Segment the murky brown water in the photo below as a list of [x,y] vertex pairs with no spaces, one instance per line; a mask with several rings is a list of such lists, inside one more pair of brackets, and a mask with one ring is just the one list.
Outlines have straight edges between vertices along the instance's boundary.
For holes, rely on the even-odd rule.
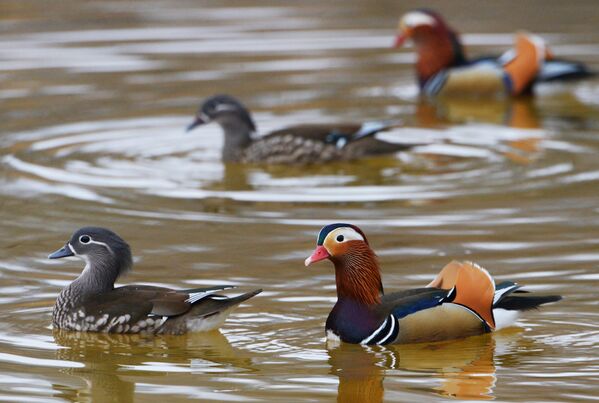
[[[414,6],[414,2],[369,1],[321,2],[229,1],[200,5],[192,1],[81,2],[77,1],[46,2],[11,0],[0,3],[0,220],[0,401],[177,401],[192,398],[234,401],[435,401],[450,396],[465,399],[512,401],[593,401],[599,393],[599,330],[597,297],[599,253],[599,80],[541,87],[536,101],[422,104],[418,101],[411,68],[412,53],[389,50],[398,14]],[[333,272],[326,264],[307,269],[303,265],[320,225],[342,219],[362,226],[381,258],[387,290],[423,285],[451,258],[473,259],[486,267],[499,279],[514,279],[536,291],[564,294],[565,300],[525,316],[519,328],[456,342],[428,345],[368,348],[346,345],[329,350],[324,342],[323,323],[335,299]],[[79,261],[48,261],[45,256],[63,243],[74,229],[89,224],[111,227],[129,241],[137,258],[135,270],[124,281],[183,287],[226,282],[249,288],[263,287],[265,291],[234,313],[219,333],[149,338],[53,332],[49,325],[54,297],[82,268]],[[232,93],[251,106],[261,131],[299,122],[402,118],[407,126],[388,135],[432,143],[411,154],[306,169],[225,166],[219,162],[221,130],[211,125],[186,135],[183,130],[202,98],[217,93]],[[556,54],[582,60],[599,70],[599,13],[595,2],[493,2],[433,3],[464,33],[472,53],[499,52],[511,42],[511,31],[523,27],[545,34]]]

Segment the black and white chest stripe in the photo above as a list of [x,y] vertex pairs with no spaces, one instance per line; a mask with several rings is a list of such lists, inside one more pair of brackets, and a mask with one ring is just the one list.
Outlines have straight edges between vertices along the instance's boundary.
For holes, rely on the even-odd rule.
[[399,320],[392,315],[389,315],[381,325],[371,334],[362,340],[359,344],[371,344],[382,345],[387,344],[393,342],[397,338],[399,331]]

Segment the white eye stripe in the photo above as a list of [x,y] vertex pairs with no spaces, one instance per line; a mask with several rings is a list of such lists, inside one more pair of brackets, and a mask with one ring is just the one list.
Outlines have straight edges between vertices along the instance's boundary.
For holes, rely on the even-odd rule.
[[94,240],[90,238],[90,242],[87,244],[95,244],[100,245],[106,248],[110,253],[110,254],[114,256],[115,254],[108,244],[104,243],[105,242],[94,241]]
[[[359,233],[350,227],[341,227],[332,231],[327,235],[327,239],[331,239],[337,242],[344,242],[354,240],[359,240],[364,241],[364,237]],[[341,240],[337,240],[341,236],[344,238]]]
[[[92,238],[88,236],[90,240],[86,243],[81,242],[84,245],[94,244],[99,245],[107,249],[111,255],[115,255],[114,251],[111,249],[109,245],[103,242],[93,240]],[[72,245],[69,243],[68,245],[71,251],[76,255],[78,255]],[[83,235],[86,236],[88,235]]]
[[413,28],[417,26],[428,25],[433,27],[436,23],[434,18],[422,12],[414,11],[415,12],[410,12],[404,15],[401,20],[400,24],[404,27],[409,28]]
[[238,108],[234,106],[225,104],[219,104],[215,106],[214,110],[215,112],[228,111],[234,111],[238,110]]

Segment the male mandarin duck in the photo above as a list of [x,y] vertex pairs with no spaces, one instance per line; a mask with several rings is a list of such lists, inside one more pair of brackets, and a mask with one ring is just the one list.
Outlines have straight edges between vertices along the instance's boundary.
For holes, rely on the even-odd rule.
[[95,227],[84,227],[75,232],[65,246],[50,255],[51,260],[75,255],[87,263],[81,275],[59,294],[53,312],[52,321],[55,328],[78,331],[117,333],[167,334],[176,335],[194,331],[208,331],[216,329],[223,323],[234,307],[263,291],[257,290],[231,298],[215,293],[233,286],[218,286],[181,290],[145,285],[129,285],[115,288],[114,284],[118,277],[128,271],[132,266],[132,257],[129,245],[115,233],[107,229]]
[[445,266],[434,280],[425,287],[384,294],[378,261],[363,231],[351,224],[337,223],[324,226],[318,234],[316,250],[304,261],[306,266],[325,259],[331,260],[335,267],[337,301],[326,321],[327,338],[358,344],[378,344],[428,342],[455,339],[484,333],[513,324],[519,312],[536,308],[540,305],[560,300],[560,295],[537,296],[518,290],[519,286],[509,280],[497,285],[486,270],[473,263],[455,261]]
[[398,122],[384,121],[374,121],[361,124],[309,124],[293,126],[277,130],[260,137],[255,137],[256,126],[247,108],[239,100],[227,95],[216,95],[205,100],[198,109],[194,121],[188,126],[187,132],[201,125],[216,121],[222,128],[225,136],[222,157],[223,161],[230,162],[280,164],[305,164],[327,162],[338,160],[350,160],[372,155],[388,154],[410,149],[414,144],[396,144],[378,140],[373,136],[379,132],[398,126]]
[[406,40],[411,39],[416,49],[417,55],[416,69],[421,92],[428,96],[441,95],[478,95],[488,96],[507,95],[516,96],[531,92],[536,81],[550,81],[586,77],[592,74],[583,64],[554,58],[540,37],[522,32],[517,33],[514,48],[498,58],[485,58],[474,60],[467,59],[459,36],[444,20],[438,13],[425,9],[419,9],[407,13],[400,18],[395,47],[401,47]]

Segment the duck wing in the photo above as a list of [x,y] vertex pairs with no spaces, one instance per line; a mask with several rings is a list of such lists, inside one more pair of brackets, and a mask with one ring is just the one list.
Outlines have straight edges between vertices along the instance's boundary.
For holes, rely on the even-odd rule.
[[292,126],[274,131],[265,136],[265,138],[281,136],[289,136],[298,137],[336,146],[339,149],[343,148],[350,143],[372,136],[380,132],[401,126],[401,122],[396,120],[385,120],[383,121],[369,121],[357,124],[353,123],[333,124],[309,124]]
[[111,291],[95,296],[82,304],[81,309],[77,314],[85,317],[84,321],[90,323],[91,330],[107,332],[128,332],[131,328],[134,333],[133,327],[155,329],[162,325],[168,318],[185,314],[191,310],[194,306],[207,299],[216,298],[219,306],[226,305],[228,297],[214,294],[218,291],[231,288],[233,286],[219,286],[181,290],[174,290],[169,288],[143,285],[130,285],[116,288]]
[[389,294],[385,294],[382,298],[381,303],[378,309],[382,317],[391,314],[398,319],[419,311],[435,307],[442,304],[444,299],[448,294],[448,290],[433,288],[418,288],[394,292]]

